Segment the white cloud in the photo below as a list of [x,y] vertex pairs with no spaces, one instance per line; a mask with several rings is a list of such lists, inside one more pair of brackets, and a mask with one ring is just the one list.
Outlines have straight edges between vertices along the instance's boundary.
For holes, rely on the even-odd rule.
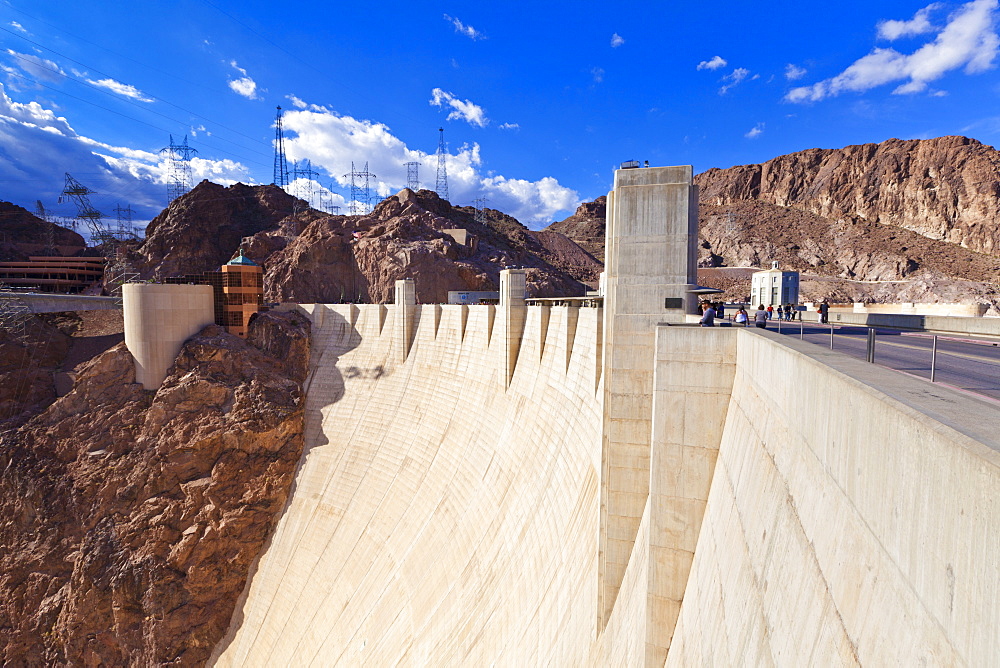
[[785,99],[792,102],[818,101],[847,91],[862,92],[891,82],[902,82],[893,90],[893,94],[909,94],[927,91],[929,83],[940,78],[949,72],[960,68],[968,75],[992,69],[1000,41],[994,29],[995,13],[998,5],[997,0],[975,0],[964,5],[951,15],[948,22],[937,34],[934,40],[923,45],[911,54],[903,54],[891,48],[875,48],[872,52],[856,61],[837,76],[807,86],[795,88],[788,92]]
[[447,116],[447,120],[462,119],[473,125],[484,128],[489,122],[484,109],[469,100],[460,100],[452,94],[439,88],[433,88],[432,97],[428,104],[442,108],[449,107],[453,110]]
[[9,25],[19,31],[25,34],[28,34],[28,31],[19,23],[15,21],[10,21]]
[[[349,186],[349,179],[342,176],[350,172],[352,159],[358,165],[368,162],[370,171],[378,175],[377,190],[382,196],[404,188],[407,181],[406,162],[414,161],[423,163],[423,183],[428,183],[427,175],[437,161],[434,154],[411,149],[383,124],[339,115],[331,111],[291,110],[284,117],[286,151],[290,160],[309,159],[315,168],[323,168],[341,186]],[[457,204],[470,204],[475,197],[487,196],[491,207],[504,211],[527,223],[549,223],[561,211],[572,211],[579,202],[579,195],[549,176],[533,181],[483,173],[479,145],[474,143],[447,154],[450,199]]]
[[745,68],[736,68],[729,74],[724,76],[722,80],[726,82],[719,90],[719,94],[722,95],[726,94],[730,89],[736,86],[746,79],[751,72]]
[[785,72],[785,78],[790,81],[796,80],[802,78],[807,72],[807,70],[790,63],[786,65]]
[[249,99],[257,99],[256,90],[257,86],[255,81],[248,77],[244,77],[228,81],[229,88],[238,94]]
[[616,48],[620,46],[625,43],[625,39],[615,32],[611,37],[610,44],[612,48]]
[[757,137],[763,133],[765,126],[764,122],[758,123],[750,130],[744,135],[746,138],[753,139]]
[[504,123],[497,127],[503,130],[515,130],[520,128],[519,123]]
[[604,79],[604,75],[605,73],[604,69],[597,67],[591,69],[592,80],[596,83],[602,83]]
[[930,23],[929,16],[931,12],[942,7],[942,3],[933,3],[917,11],[911,20],[882,20],[877,27],[879,37],[890,41],[903,37],[924,34],[933,32],[936,28]]
[[474,40],[479,40],[486,39],[485,35],[471,26],[472,25],[467,25],[457,18],[444,14],[444,19],[450,22],[454,26],[455,31],[468,37]]
[[54,83],[58,83],[66,77],[65,73],[58,64],[53,61],[36,56],[32,54],[23,54],[7,48],[7,53],[15,58],[15,63],[19,68],[33,77]]
[[291,94],[285,97],[292,102],[293,106],[299,109],[305,109],[308,105],[308,104],[296,96]]
[[243,76],[229,81],[228,85],[231,90],[242,96],[252,100],[260,99],[257,94],[257,84],[247,73],[246,69],[239,67],[236,61],[234,60],[229,64]]
[[712,59],[705,61],[701,61],[696,68],[698,70],[715,70],[726,66],[728,62],[720,56],[716,55]]
[[[71,217],[76,213],[70,204],[56,205],[63,184],[62,172],[70,172],[97,193],[90,198],[96,208],[110,214],[115,204],[132,205],[138,219],[149,219],[161,211],[165,203],[168,171],[164,156],[152,152],[111,145],[77,133],[67,119],[36,102],[20,103],[10,98],[5,87],[0,83],[0,171],[0,182],[7,184],[3,198],[28,207],[38,198],[58,216]],[[216,161],[195,158],[191,163],[197,181],[209,174],[217,182],[248,181],[249,169],[231,160]]]
[[129,84],[125,84],[109,78],[97,80],[87,79],[87,83],[103,88],[120,95],[143,102],[153,102],[153,99],[145,95],[137,88]]

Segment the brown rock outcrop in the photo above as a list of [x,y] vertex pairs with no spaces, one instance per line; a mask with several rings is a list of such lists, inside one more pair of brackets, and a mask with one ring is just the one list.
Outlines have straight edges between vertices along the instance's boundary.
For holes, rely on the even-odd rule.
[[[189,192],[171,202],[169,206],[152,220],[146,228],[146,240],[131,259],[142,278],[162,277],[217,270],[220,265],[230,260],[238,249],[242,238],[273,228],[293,216],[297,205],[305,204],[275,185],[249,186],[239,183],[227,187],[203,181]],[[307,210],[297,216],[306,222],[317,216],[318,212]]]
[[[44,250],[47,240],[47,223],[22,207],[6,201],[0,201],[0,260],[22,260],[31,255],[38,255]],[[53,233],[53,240],[59,252],[68,255],[72,255],[84,249],[86,245],[82,236],[67,228],[54,224]]]
[[797,209],[835,220],[848,217],[904,228],[932,239],[948,242],[981,252],[1000,255],[1000,227],[997,223],[1000,206],[1000,154],[992,147],[966,137],[952,136],[923,140],[888,140],[881,143],[850,146],[840,149],[812,149],[778,157],[764,163],[709,170],[695,177],[702,203],[720,205],[740,200],[752,200]]
[[6,665],[197,665],[204,662],[225,632],[249,572],[285,502],[303,445],[303,382],[308,364],[308,321],[293,314],[265,313],[253,318],[247,342],[211,325],[186,343],[163,386],[154,394],[134,383],[134,363],[122,344],[100,355],[83,368],[73,390],[19,430],[0,437],[0,642],[0,660]]
[[592,201],[581,203],[573,215],[561,221],[553,223],[544,229],[545,232],[557,232],[564,235],[573,241],[599,262],[603,265],[606,221],[606,196],[601,196]]
[[[369,216],[327,216],[310,223],[300,234],[277,241],[272,230],[257,235],[243,244],[252,258],[263,261],[267,299],[275,301],[322,302],[357,301],[385,302],[393,300],[394,280],[413,277],[419,302],[446,302],[448,290],[497,290],[500,270],[506,267],[527,267],[529,295],[582,294],[586,288],[567,271],[551,263],[555,258],[524,225],[503,213],[486,209],[486,223],[476,222],[472,208],[455,208],[430,191],[413,192],[406,189],[380,203]],[[471,239],[463,245],[443,231],[450,229],[464,229]],[[254,253],[279,248],[263,259]]]

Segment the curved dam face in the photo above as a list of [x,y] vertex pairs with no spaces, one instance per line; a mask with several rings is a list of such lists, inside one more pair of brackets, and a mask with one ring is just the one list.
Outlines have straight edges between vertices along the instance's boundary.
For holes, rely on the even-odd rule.
[[[990,665],[1000,651],[1000,459],[996,434],[1000,407],[775,334],[744,329],[656,327],[648,457],[629,462],[602,457],[601,309],[527,307],[519,350],[512,354],[511,321],[501,306],[463,307],[301,306],[314,322],[313,370],[308,393],[307,445],[291,499],[249,585],[227,637],[216,650],[217,665],[645,665]],[[609,614],[600,597],[602,486],[612,514],[639,506],[635,534],[611,536],[632,546]],[[610,477],[630,468],[649,485],[645,496],[620,498]]]
[[307,396],[306,450],[289,504],[252,579],[228,637],[217,649],[218,665],[393,665],[399,662],[410,665],[533,665],[546,660],[580,664],[596,637],[600,443],[599,340],[600,308],[530,308],[508,388],[506,369],[511,345],[503,309],[491,306],[421,306],[406,314],[396,306],[304,306],[313,321],[312,375]]

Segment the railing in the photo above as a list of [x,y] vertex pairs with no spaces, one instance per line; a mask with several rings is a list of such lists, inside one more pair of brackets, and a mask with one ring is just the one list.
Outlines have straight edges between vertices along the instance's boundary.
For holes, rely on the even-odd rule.
[[987,397],[1000,400],[1000,338],[985,335],[967,336],[861,324],[847,324],[770,320],[767,328],[861,359],[871,363]]

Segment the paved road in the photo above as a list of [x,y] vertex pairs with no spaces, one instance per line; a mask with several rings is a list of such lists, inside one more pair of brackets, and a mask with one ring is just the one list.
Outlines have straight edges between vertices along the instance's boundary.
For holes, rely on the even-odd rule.
[[[939,337],[935,381],[1000,401],[1000,342],[949,335]],[[930,334],[901,332],[876,328],[875,364],[929,379],[930,373],[932,338]],[[856,326],[834,326],[833,349],[860,359],[867,359],[867,328]],[[830,346],[830,327],[806,323],[801,328],[803,340],[826,347]],[[800,323],[782,323],[781,334],[800,337]],[[770,331],[777,331],[777,322],[769,322]]]

